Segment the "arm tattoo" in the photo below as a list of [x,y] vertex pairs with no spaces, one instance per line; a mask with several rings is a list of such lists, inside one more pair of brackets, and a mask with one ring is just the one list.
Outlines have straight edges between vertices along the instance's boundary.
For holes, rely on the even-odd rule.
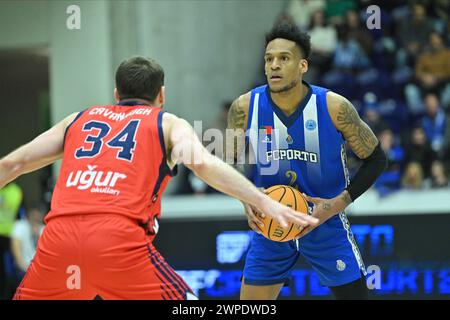
[[[237,165],[238,159],[241,154],[239,153],[243,152],[244,146],[245,133],[246,125],[246,110],[241,104],[238,97],[232,104],[228,113],[228,124],[227,128],[232,130],[226,133],[226,146],[227,162],[231,159],[233,163]],[[239,171],[243,171],[243,168],[238,166]]]
[[355,108],[347,101],[343,101],[340,106],[337,118],[338,129],[342,132],[343,136],[357,156],[363,159],[368,157],[372,153],[378,142],[377,138],[367,124],[361,120]]
[[236,99],[232,104],[229,111],[228,116],[228,128],[235,129],[245,129],[245,122],[246,114],[245,109],[240,106],[239,99]]
[[323,209],[324,210],[329,211],[331,208],[331,204],[327,202],[324,202],[322,207]]

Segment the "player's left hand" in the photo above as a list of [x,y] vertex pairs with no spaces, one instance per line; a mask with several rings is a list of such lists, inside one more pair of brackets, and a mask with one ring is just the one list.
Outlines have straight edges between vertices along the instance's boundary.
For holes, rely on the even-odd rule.
[[343,200],[341,195],[331,199],[325,199],[317,197],[311,197],[303,194],[306,200],[314,205],[311,215],[319,220],[318,225],[314,226],[309,226],[303,229],[299,236],[296,238],[298,239],[304,236],[338,213],[342,211],[346,208],[348,204]]

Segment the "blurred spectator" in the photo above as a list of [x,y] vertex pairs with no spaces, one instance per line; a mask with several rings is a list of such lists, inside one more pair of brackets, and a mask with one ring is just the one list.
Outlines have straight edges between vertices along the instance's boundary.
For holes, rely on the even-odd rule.
[[426,15],[425,7],[422,4],[416,3],[411,6],[411,19],[404,19],[399,25],[397,29],[396,35],[399,42],[400,46],[406,49],[408,56],[412,57],[412,63],[419,53],[423,45],[428,42],[428,37],[433,30],[432,25],[429,19]]
[[10,285],[7,276],[7,272],[5,264],[6,256],[9,252],[10,248],[10,237],[23,197],[22,189],[16,183],[10,183],[0,190],[0,300],[9,298],[8,286]]
[[378,135],[383,129],[387,127],[387,124],[381,119],[380,114],[377,108],[373,106],[368,106],[370,107],[366,107],[363,116],[364,121],[365,121],[376,135]]
[[411,162],[407,164],[405,171],[402,178],[401,184],[403,188],[408,189],[415,189],[417,190],[422,188],[424,182],[423,169],[420,163],[416,162]]
[[426,135],[428,139],[431,143],[432,149],[436,152],[440,152],[444,141],[444,137],[446,126],[446,117],[444,112],[440,106],[439,101],[435,93],[428,93],[425,97],[424,103],[425,101],[426,114],[422,120],[422,126]]
[[344,22],[346,14],[348,10],[355,10],[357,7],[356,1],[352,0],[328,0],[327,2],[326,11],[325,11],[327,19],[329,19],[332,24],[337,25],[342,25]]
[[378,138],[380,142],[381,147],[385,152],[388,158],[388,167],[376,181],[374,186],[381,196],[385,196],[389,194],[394,191],[398,190],[400,187],[402,164],[404,160],[404,151],[402,147],[395,142],[395,137],[392,131],[388,127],[380,132]]
[[447,0],[424,0],[427,6],[427,8],[429,12],[435,20],[435,24],[436,26],[435,28],[439,29],[440,32],[444,31],[445,25],[446,22],[449,21],[450,17],[450,2]]
[[432,149],[429,141],[428,141],[424,131],[422,127],[418,126],[413,128],[411,132],[410,140],[407,144],[406,149],[406,162],[411,163],[416,162],[422,165],[425,177],[429,177],[431,172],[431,164],[436,158],[436,153]]
[[25,273],[35,254],[37,243],[44,229],[43,218],[47,211],[42,205],[38,205],[27,210],[25,218],[17,221],[14,225],[11,237],[11,249],[16,266],[21,273]]
[[330,57],[333,53],[336,47],[337,43],[337,34],[335,28],[327,24],[324,13],[323,11],[315,11],[312,17],[311,23],[309,27],[309,34],[311,37],[312,51],[316,53]]
[[[374,186],[383,196],[397,189],[403,184],[411,188],[418,188],[423,179],[431,184],[431,175],[439,176],[439,181],[447,180],[446,170],[450,170],[450,0],[426,0],[422,1],[398,0],[394,1],[378,0],[374,2],[369,0],[352,1],[328,0],[324,8],[322,0],[313,5],[313,1],[291,0],[289,9],[297,23],[304,28],[307,14],[311,17],[308,31],[312,42],[309,70],[305,76],[306,80],[328,88],[350,99],[362,117],[378,137],[389,158],[389,166]],[[382,30],[368,30],[364,24],[365,10],[371,3],[381,7]],[[361,161],[349,151],[347,165],[352,174],[359,166]],[[395,136],[404,131],[404,136]],[[435,165],[437,158],[442,162]],[[435,185],[446,185],[441,182]]]
[[290,0],[287,11],[292,17],[294,20],[296,25],[298,25],[301,29],[306,30],[309,25],[312,18],[313,13],[326,8],[326,0]]
[[431,169],[431,179],[430,184],[431,188],[445,188],[450,186],[448,177],[446,173],[445,168],[442,162],[437,160],[433,162]]
[[308,81],[315,83],[319,75],[329,69],[332,57],[337,45],[337,33],[334,27],[327,24],[324,13],[323,11],[316,11],[313,15],[309,29],[309,33],[311,37],[312,51],[310,57],[310,62],[308,72],[306,75]]
[[450,79],[450,49],[446,47],[440,34],[433,32],[429,38],[430,50],[419,56],[415,69],[416,77],[421,87],[425,89],[434,89],[436,88],[441,89]]
[[351,38],[350,37],[349,30],[347,26],[342,26],[338,28],[338,38],[339,40],[336,49],[333,62],[334,67],[338,69],[349,70],[357,70],[366,67],[370,65],[368,58],[360,46],[358,42]]
[[348,28],[349,38],[353,39],[358,42],[360,46],[368,56],[372,53],[372,49],[373,41],[371,36],[365,27],[361,25],[360,18],[358,14],[355,10],[349,10],[346,14],[346,24]]

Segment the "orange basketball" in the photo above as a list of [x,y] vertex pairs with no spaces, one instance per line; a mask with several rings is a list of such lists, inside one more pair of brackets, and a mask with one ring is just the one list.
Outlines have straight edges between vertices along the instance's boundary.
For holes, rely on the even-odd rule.
[[[273,199],[295,210],[300,211],[299,214],[306,213],[308,212],[308,205],[306,200],[298,190],[292,187],[284,185],[276,185],[266,189],[266,194]],[[300,234],[302,227],[292,223],[286,228],[281,227],[277,221],[268,216],[263,219],[264,223],[264,227],[259,227],[265,237],[271,240],[279,242],[286,242],[294,239]]]

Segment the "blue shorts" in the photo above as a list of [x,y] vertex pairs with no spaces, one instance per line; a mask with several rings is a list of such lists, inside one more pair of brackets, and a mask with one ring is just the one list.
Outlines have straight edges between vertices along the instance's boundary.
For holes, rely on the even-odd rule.
[[362,274],[366,275],[365,268],[358,248],[345,213],[340,213],[327,221],[311,232],[297,241],[275,242],[267,239],[261,235],[254,233],[246,259],[244,270],[244,283],[251,285],[268,285],[285,283],[290,280],[291,273],[300,255],[304,257],[316,272],[322,285],[329,287],[344,285],[360,278]]

